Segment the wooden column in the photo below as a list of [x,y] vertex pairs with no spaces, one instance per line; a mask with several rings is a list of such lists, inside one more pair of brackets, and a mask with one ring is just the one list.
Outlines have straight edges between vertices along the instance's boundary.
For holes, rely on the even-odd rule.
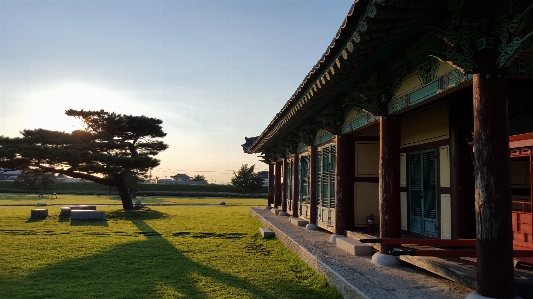
[[449,102],[450,144],[450,186],[451,208],[451,231],[453,239],[470,239],[475,238],[475,198],[474,193],[475,189],[473,157],[472,145],[468,143],[473,140],[472,133],[473,129],[472,94],[469,88],[457,92]]
[[513,239],[513,235],[511,223],[511,207],[509,157],[508,117],[507,108],[506,80],[504,75],[480,73],[473,76],[474,111],[474,140],[475,162],[475,198],[477,269],[477,293],[483,296],[497,298],[514,298]]
[[[399,150],[400,140],[400,123],[396,116],[387,115],[388,107],[384,104],[382,107],[383,115],[380,120],[380,149],[379,172],[379,196],[380,200],[379,204],[380,214],[380,238],[401,238],[401,222],[400,185],[400,154]],[[381,253],[386,253],[392,249],[391,245],[385,246],[381,245]]]
[[530,202],[533,202],[533,153],[531,153],[529,157],[529,163],[530,184]]
[[277,161],[275,164],[275,191],[274,202],[274,206],[277,210],[281,205],[282,197],[282,187],[281,180],[282,174],[281,176],[282,166],[283,161]]
[[349,228],[353,227],[354,221],[354,188],[355,166],[355,141],[353,135],[337,135],[336,144],[336,180],[335,185],[336,189],[335,212],[335,235],[344,235],[344,231]]
[[268,183],[268,198],[267,205],[271,208],[274,202],[275,192],[275,182],[274,163],[269,163]]
[[286,191],[288,187],[289,189],[288,182],[287,172],[288,166],[288,161],[285,157],[283,160],[283,175],[284,173],[282,185],[281,205],[281,209],[283,212],[287,212],[287,195]]
[[317,225],[317,149],[315,145],[311,145],[310,166],[310,185],[311,183],[310,192],[310,213],[309,211],[310,224]]
[[297,217],[299,217],[298,207],[299,197],[299,156],[297,153],[294,155],[293,166],[293,180],[292,201],[292,216]]

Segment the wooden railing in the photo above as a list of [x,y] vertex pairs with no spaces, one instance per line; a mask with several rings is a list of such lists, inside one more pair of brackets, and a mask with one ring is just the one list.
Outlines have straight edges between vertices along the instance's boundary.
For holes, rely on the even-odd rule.
[[533,203],[529,202],[516,201],[512,201],[512,220],[513,240],[513,244],[526,247],[533,248]]

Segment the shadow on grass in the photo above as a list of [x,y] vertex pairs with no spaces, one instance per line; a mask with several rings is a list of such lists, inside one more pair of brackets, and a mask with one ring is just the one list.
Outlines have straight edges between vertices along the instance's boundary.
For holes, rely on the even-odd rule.
[[72,220],[71,218],[70,222],[70,226],[86,226],[103,227],[107,227],[109,226],[106,220]]
[[42,218],[30,218],[25,222],[28,223],[32,223],[45,221],[48,218],[46,217]]
[[144,209],[127,211],[123,210],[118,210],[106,213],[106,219],[111,220],[150,220],[161,219],[167,217],[167,215],[159,211],[153,210],[149,208],[142,208]]
[[[63,261],[46,267],[21,280],[0,280],[0,298],[186,298],[204,299],[213,297],[213,294],[206,294],[204,289],[200,287],[214,283],[218,285],[210,288],[220,291],[226,286],[244,291],[254,298],[276,299],[280,297],[287,297],[286,290],[276,290],[282,293],[277,293],[271,289],[258,287],[241,278],[193,261],[184,255],[168,241],[162,237],[148,237],[140,241],[136,241],[119,245],[109,250],[86,257]],[[158,232],[142,220],[132,219],[133,224],[143,233],[147,235]],[[313,290],[307,290],[304,298],[321,298],[320,294]],[[232,294],[227,294],[228,298],[233,298]]]

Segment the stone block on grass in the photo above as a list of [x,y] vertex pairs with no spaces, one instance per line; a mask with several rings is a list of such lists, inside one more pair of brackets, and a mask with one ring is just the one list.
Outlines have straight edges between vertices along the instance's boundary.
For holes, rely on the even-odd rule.
[[87,210],[71,210],[71,219],[74,220],[105,220],[105,211]]
[[260,229],[259,227],[260,232],[264,239],[265,238],[270,238],[275,236],[274,232],[272,230],[265,228],[261,227]]
[[70,205],[72,206],[67,206],[72,210],[87,210],[87,207],[89,206],[85,205]]
[[31,212],[31,219],[37,219],[46,218],[48,215],[48,209],[32,209]]
[[71,208],[69,207],[61,207],[60,210],[60,216],[69,217],[70,217],[71,213]]
[[96,205],[72,205],[68,207],[72,210],[96,210]]

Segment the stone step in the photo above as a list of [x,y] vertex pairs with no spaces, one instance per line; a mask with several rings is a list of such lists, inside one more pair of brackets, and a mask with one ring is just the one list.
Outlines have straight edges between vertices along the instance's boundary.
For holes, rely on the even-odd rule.
[[74,220],[105,220],[105,211],[87,210],[71,210],[71,219]]
[[364,243],[362,243],[357,240],[351,238],[343,237],[340,237],[336,238],[336,243],[337,247],[348,252],[349,253],[353,255],[362,256],[371,256],[373,247],[371,245]]
[[295,224],[293,225],[301,226],[305,227],[308,223],[308,221],[306,220],[294,217],[293,217],[291,218],[290,219],[290,223]]
[[270,210],[273,214],[278,215],[279,215],[279,213],[283,210],[279,209],[273,208]]
[[263,237],[264,238],[270,238],[275,236],[275,235],[273,231],[269,229],[261,227],[260,229],[259,227],[259,230],[261,234]]

